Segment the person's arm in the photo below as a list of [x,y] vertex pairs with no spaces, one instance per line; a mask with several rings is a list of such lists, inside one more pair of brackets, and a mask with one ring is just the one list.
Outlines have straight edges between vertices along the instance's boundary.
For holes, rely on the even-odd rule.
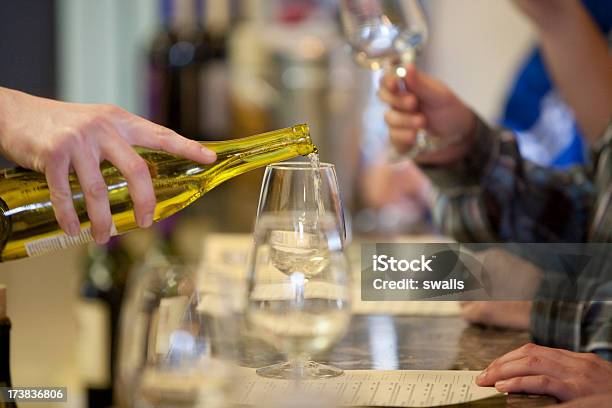
[[[410,65],[405,80],[410,93],[400,92],[395,79],[390,76],[384,77],[379,96],[391,107],[385,116],[392,142],[398,149],[412,146],[417,129],[424,127],[442,139],[461,137],[451,145],[417,157],[416,161],[431,178],[439,193],[433,212],[434,219],[442,231],[461,241],[474,242],[492,242],[498,240],[521,242],[583,242],[588,238],[606,242],[612,238],[611,232],[599,227],[610,225],[612,218],[612,208],[608,192],[612,187],[605,184],[610,178],[612,162],[609,158],[612,150],[612,124],[595,145],[594,158],[595,176],[585,167],[576,167],[563,171],[540,167],[521,158],[515,135],[510,132],[493,130],[480,119],[445,85]],[[591,223],[596,226],[597,230],[588,231]],[[598,222],[590,222],[593,215]]]
[[612,392],[607,393],[597,393],[589,396],[576,399],[559,405],[555,405],[555,408],[598,408],[605,407],[612,399]]
[[521,242],[582,242],[587,239],[590,221],[597,194],[586,168],[578,167],[562,171],[540,167],[522,158],[514,135],[510,132],[497,131],[490,128],[478,118],[475,140],[467,154],[459,161],[450,166],[425,166],[424,170],[432,179],[440,191],[434,212],[434,217],[443,230],[461,240],[487,242],[498,240]]
[[112,105],[75,104],[51,100],[0,87],[0,153],[19,165],[45,174],[49,187],[53,206],[58,223],[65,232],[71,235],[79,234],[80,224],[74,209],[68,178],[70,170],[75,171],[84,193],[93,236],[98,243],[106,243],[110,234],[112,222],[106,185],[100,171],[100,162],[107,160],[117,167],[127,180],[135,211],[136,221],[141,228],[151,225],[156,201],[147,164],[133,149],[132,145],[161,150],[203,163],[213,162],[216,158],[214,152],[203,148],[199,143],[185,138],[166,128],[155,124]]
[[605,36],[601,34],[585,7],[578,0],[515,0],[515,4],[533,21],[539,35],[540,44],[545,63],[556,86],[564,99],[573,110],[578,124],[586,138],[592,143],[602,134],[612,115],[612,60]]

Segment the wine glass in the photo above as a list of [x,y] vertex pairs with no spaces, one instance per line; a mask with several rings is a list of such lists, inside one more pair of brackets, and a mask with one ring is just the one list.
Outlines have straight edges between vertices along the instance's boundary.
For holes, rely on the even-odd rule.
[[241,286],[229,281],[222,271],[204,270],[171,262],[154,264],[146,264],[138,270],[128,286],[121,317],[118,369],[118,398],[121,406],[139,408],[164,408],[172,406],[191,407],[225,407],[231,402],[232,382],[235,376],[234,369],[236,343],[239,327],[236,310],[240,309],[232,300],[245,298],[244,293],[237,291]]
[[289,361],[257,369],[257,373],[265,377],[297,380],[329,378],[343,374],[341,369],[311,361],[310,356],[329,350],[344,335],[350,320],[349,295],[349,266],[342,249],[342,243],[337,222],[328,214],[318,214],[296,210],[262,214],[258,219],[255,232],[255,247],[249,272],[248,297],[246,314],[249,327],[254,334],[287,355]]
[[343,248],[350,242],[351,234],[350,229],[346,228],[344,209],[339,189],[335,168],[334,164],[324,163],[319,163],[316,157],[312,156],[309,162],[285,162],[272,164],[267,166],[263,177],[257,213],[258,218],[266,214],[284,212],[298,212],[304,217],[312,217],[316,218],[318,214],[326,214],[333,219],[338,229]]
[[[341,0],[340,6],[342,27],[345,37],[353,52],[354,59],[361,65],[372,70],[378,70],[382,69],[395,75],[402,80],[407,74],[405,64],[414,62],[427,41],[428,33],[427,22],[420,4],[418,0]],[[439,147],[439,142],[433,139],[424,129],[419,129],[417,133],[414,146],[406,154],[408,158],[413,158],[424,152],[434,150]],[[397,81],[401,91],[407,92],[404,80]],[[396,152],[392,151],[392,156],[398,156]]]

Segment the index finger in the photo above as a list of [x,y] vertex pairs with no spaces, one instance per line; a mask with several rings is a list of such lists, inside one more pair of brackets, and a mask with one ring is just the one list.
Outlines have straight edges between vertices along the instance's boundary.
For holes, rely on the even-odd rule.
[[486,370],[506,363],[515,360],[529,356],[534,356],[545,357],[559,361],[568,359],[567,358],[571,355],[569,351],[560,349],[546,347],[530,343],[528,343],[518,348],[503,355],[495,360],[488,366]]
[[539,375],[545,375],[554,378],[563,379],[568,376],[568,367],[562,364],[558,361],[552,358],[537,356],[525,356],[525,357],[490,367],[477,378],[477,384],[483,386],[490,386],[501,380],[506,380],[512,378]]
[[130,144],[153,149],[160,150],[183,157],[187,159],[206,164],[216,161],[216,154],[211,150],[206,148],[196,141],[184,137],[169,129],[138,117],[136,117],[127,132],[125,132],[124,137]]
[[380,82],[380,88],[385,89],[392,93],[399,93],[400,89],[398,82],[404,80],[395,75],[391,73],[387,72],[381,77]]

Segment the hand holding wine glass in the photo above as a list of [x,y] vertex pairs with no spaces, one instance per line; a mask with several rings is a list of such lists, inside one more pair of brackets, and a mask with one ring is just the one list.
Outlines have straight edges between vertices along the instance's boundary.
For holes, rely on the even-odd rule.
[[417,69],[413,64],[406,65],[406,77],[402,79],[411,92],[403,92],[392,75],[388,74],[382,78],[379,93],[381,100],[390,106],[384,117],[389,129],[391,142],[398,151],[402,152],[410,149],[414,142],[419,129],[425,128],[437,135],[441,142],[440,147],[434,151],[423,153],[417,159],[418,163],[442,165],[452,164],[462,159],[469,150],[474,140],[474,133],[476,121],[475,115],[467,105],[445,84]]

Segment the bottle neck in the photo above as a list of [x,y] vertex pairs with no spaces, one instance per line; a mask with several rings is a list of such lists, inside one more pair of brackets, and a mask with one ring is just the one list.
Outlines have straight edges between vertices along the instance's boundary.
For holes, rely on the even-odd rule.
[[266,165],[287,160],[301,155],[303,156],[318,151],[310,138],[308,126],[304,124],[241,139],[218,142],[206,142],[202,144],[217,153],[217,161],[200,175],[204,181],[202,185],[204,192],[208,191],[228,179]]
[[218,158],[223,158],[229,156],[241,156],[243,159],[249,156],[257,156],[288,148],[295,152],[292,157],[300,155],[304,156],[317,151],[310,137],[308,125],[302,124],[291,127],[252,136],[240,139],[214,142],[202,142],[203,145],[217,153]]

